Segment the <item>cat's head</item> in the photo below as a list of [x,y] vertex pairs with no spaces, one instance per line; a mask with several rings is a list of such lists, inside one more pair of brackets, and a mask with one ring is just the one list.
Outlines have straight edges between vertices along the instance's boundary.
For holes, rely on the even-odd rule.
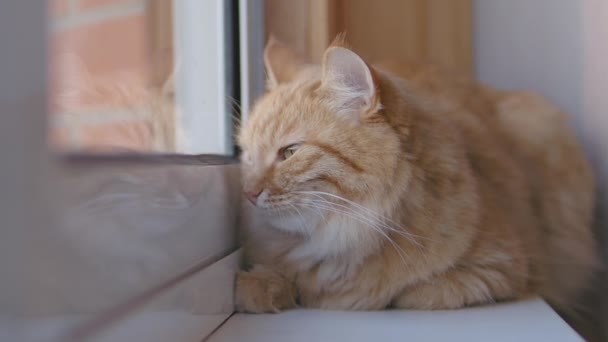
[[243,151],[242,159],[245,194],[256,207],[281,216],[298,215],[318,215],[326,209],[336,209],[350,201],[361,204],[373,200],[382,195],[395,173],[399,156],[399,138],[386,116],[379,76],[363,59],[340,43],[335,43],[325,51],[322,66],[311,64],[288,48],[271,38],[265,50],[264,56],[269,82],[268,92],[256,103],[246,123],[241,129],[238,140]]

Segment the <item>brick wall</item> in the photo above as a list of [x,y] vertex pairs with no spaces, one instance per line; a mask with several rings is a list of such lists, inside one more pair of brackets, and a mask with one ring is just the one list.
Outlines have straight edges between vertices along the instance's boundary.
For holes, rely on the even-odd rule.
[[[50,139],[51,145],[63,150],[97,150],[109,148],[125,148],[139,150],[162,150],[164,147],[154,146],[154,133],[142,113],[149,104],[150,98],[156,94],[149,91],[159,76],[153,72],[158,69],[159,49],[155,32],[172,29],[153,26],[163,22],[158,20],[158,9],[152,0],[49,0],[51,56],[51,126]],[[164,51],[165,56],[170,56],[170,51]],[[159,13],[170,17],[171,13]]]

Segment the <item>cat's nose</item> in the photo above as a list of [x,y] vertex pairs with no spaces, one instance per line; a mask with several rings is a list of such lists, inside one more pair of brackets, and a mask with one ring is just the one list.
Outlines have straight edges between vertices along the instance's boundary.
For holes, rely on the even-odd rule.
[[260,195],[262,193],[262,189],[257,189],[257,188],[250,191],[245,191],[245,195],[248,200],[253,204],[256,205],[257,199]]

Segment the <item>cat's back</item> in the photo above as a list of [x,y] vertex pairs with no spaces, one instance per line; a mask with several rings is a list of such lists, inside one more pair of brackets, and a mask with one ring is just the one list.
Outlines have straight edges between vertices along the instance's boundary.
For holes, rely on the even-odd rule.
[[[430,64],[404,63],[383,63],[379,68],[402,79],[413,89],[424,96],[446,115],[451,115],[450,121],[466,131],[464,139],[490,140],[496,146],[492,149],[479,143],[468,144],[467,148],[483,153],[494,153],[496,158],[515,168],[517,173],[522,175],[522,184],[527,195],[525,200],[534,217],[533,230],[519,229],[522,239],[528,241],[528,252],[536,274],[530,275],[538,280],[541,294],[555,304],[568,308],[585,287],[589,285],[597,262],[591,227],[594,202],[594,183],[591,169],[577,140],[568,122],[567,115],[541,96],[525,92],[502,92],[482,85],[466,75],[451,72]],[[476,128],[468,124],[471,120],[478,123]],[[525,197],[514,195],[511,200]]]
[[545,296],[555,302],[572,302],[592,281],[592,275],[597,265],[595,247],[591,228],[594,204],[594,182],[592,170],[568,122],[567,115],[540,95],[523,92],[503,92],[496,97],[496,115],[504,128],[511,136],[524,160],[524,167],[530,181],[536,213],[541,221],[545,253],[540,254],[539,262],[544,280],[542,291]]
[[499,93],[480,84],[467,74],[447,69],[431,63],[413,62],[409,61],[396,63],[392,62],[386,62],[374,65],[380,70],[405,81],[408,88],[416,92],[417,97],[424,97],[433,102],[435,106],[439,105],[448,111],[453,108],[463,108],[476,117],[483,118],[495,110],[494,104]]

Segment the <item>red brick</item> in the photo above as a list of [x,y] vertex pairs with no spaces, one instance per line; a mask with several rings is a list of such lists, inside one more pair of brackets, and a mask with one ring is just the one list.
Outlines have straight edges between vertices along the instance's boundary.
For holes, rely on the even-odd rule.
[[147,41],[147,30],[146,19],[144,15],[136,15],[103,22],[83,27],[79,27],[56,34],[52,39],[53,53],[57,56],[67,53],[78,55],[87,65],[88,69],[94,74],[103,74],[119,70],[127,70],[149,64],[150,59]]
[[[112,20],[88,26],[80,27],[57,33],[52,39],[52,60],[50,80],[51,96],[51,107],[53,111],[87,109],[85,108],[113,105],[121,95],[111,91],[98,92],[91,89],[98,81],[107,82],[137,91],[145,86],[149,81],[148,67],[150,63],[150,56],[147,44],[147,30],[145,17],[141,14],[130,17]],[[72,95],[65,101],[66,90]],[[74,55],[78,60],[73,59]],[[80,62],[84,67],[79,66]]]

